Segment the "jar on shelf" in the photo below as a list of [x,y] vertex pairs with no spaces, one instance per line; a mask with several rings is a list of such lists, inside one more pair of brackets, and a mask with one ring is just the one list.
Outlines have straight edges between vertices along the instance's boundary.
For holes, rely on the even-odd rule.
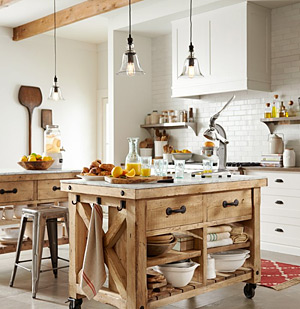
[[191,108],[193,107],[189,108],[189,114],[188,121],[190,122],[194,122],[194,117],[193,108]]
[[150,125],[151,123],[151,114],[150,113],[146,115],[148,116],[145,117],[145,123],[146,125]]
[[270,103],[266,103],[265,111],[264,114],[264,118],[271,118],[272,112],[271,104]]
[[283,154],[283,166],[286,167],[294,167],[296,162],[296,158],[294,149],[292,148],[285,148]]
[[126,170],[131,171],[129,170],[134,169],[137,176],[139,176],[141,173],[141,158],[138,153],[138,144],[139,138],[137,137],[131,137],[129,138],[128,139],[129,147],[129,151],[126,157],[125,164],[125,166]]
[[174,115],[174,110],[169,110],[168,113],[168,122],[172,122],[172,118]]
[[61,133],[58,125],[47,125],[44,134],[44,153],[60,153],[61,149]]
[[179,114],[179,122],[184,122],[184,111],[181,110]]
[[159,115],[157,110],[153,110],[153,112],[151,114],[151,124],[158,124],[159,122]]
[[159,115],[159,124],[161,124],[165,123],[165,116],[163,115]]
[[188,120],[188,114],[186,110],[184,110],[183,113],[183,122],[187,122]]

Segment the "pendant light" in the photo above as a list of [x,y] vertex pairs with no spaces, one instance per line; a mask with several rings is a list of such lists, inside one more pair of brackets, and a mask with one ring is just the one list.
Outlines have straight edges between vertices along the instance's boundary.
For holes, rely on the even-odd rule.
[[129,36],[127,40],[128,41],[128,45],[127,49],[123,54],[121,67],[118,73],[116,74],[121,75],[133,76],[136,75],[144,75],[145,73],[141,67],[140,66],[138,58],[134,48],[133,40],[131,36],[131,0],[129,0]]
[[203,77],[202,73],[201,73],[198,60],[194,56],[194,47],[192,43],[192,0],[190,0],[190,37],[189,54],[184,63],[183,71],[179,77],[182,78],[186,78]]
[[58,82],[56,74],[56,66],[57,58],[56,53],[57,55],[56,48],[56,0],[54,0],[54,41],[54,59],[55,67],[54,69],[55,73],[53,86],[51,87],[48,99],[51,100],[57,101],[62,100],[64,100],[59,85],[58,87]]

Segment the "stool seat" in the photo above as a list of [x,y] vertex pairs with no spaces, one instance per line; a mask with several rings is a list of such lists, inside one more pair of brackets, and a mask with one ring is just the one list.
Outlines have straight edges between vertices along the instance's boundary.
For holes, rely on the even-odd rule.
[[[56,279],[57,275],[57,269],[68,267],[69,266],[58,267],[58,259],[68,261],[68,260],[58,257],[57,225],[57,218],[64,218],[68,235],[69,235],[68,214],[68,208],[54,205],[43,205],[37,207],[23,208],[19,234],[16,252],[15,263],[10,282],[10,286],[12,287],[15,279],[17,268],[20,267],[32,272],[32,297],[35,298],[37,292],[40,273],[41,264],[43,247],[44,241],[44,234],[46,226],[48,231],[49,247],[51,256],[52,270]],[[22,244],[27,221],[29,220],[33,222],[32,243],[32,270],[29,269],[19,264],[23,262],[28,262],[28,260],[24,261],[20,261],[20,256]]]

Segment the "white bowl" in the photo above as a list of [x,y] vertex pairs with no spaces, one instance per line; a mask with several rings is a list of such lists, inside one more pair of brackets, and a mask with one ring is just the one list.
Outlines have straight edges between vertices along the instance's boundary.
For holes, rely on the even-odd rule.
[[[243,265],[246,259],[250,257],[249,252],[251,251],[247,250],[232,250],[228,251],[227,255],[226,252],[222,252],[210,255],[215,259],[215,270],[219,272],[233,272],[235,271]],[[238,251],[234,254],[233,251]],[[245,252],[240,252],[243,251]]]
[[14,208],[14,213],[16,218],[21,218],[22,214],[22,209],[28,206],[26,205],[15,205]]
[[199,265],[200,264],[194,262],[192,266],[188,267],[171,267],[163,265],[157,266],[157,269],[164,275],[167,280],[167,282],[171,284],[174,287],[183,287],[190,283],[192,279],[195,270]]
[[10,227],[12,228],[7,228],[3,229],[4,232],[6,237],[9,238],[17,239],[19,235],[19,227]]
[[191,153],[172,153],[172,159],[175,160],[183,160],[187,161],[187,160],[191,159],[193,154]]

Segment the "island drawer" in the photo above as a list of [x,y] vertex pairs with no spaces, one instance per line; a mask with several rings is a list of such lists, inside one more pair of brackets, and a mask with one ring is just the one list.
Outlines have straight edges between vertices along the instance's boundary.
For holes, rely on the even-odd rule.
[[41,200],[46,199],[50,199],[67,198],[67,192],[62,192],[60,189],[60,180],[41,180],[39,181],[38,182],[38,199]]
[[158,199],[147,201],[146,226],[147,230],[154,230],[156,229],[173,227],[190,224],[200,223],[203,222],[203,213],[202,196],[182,196],[182,197]]
[[252,194],[251,190],[236,190],[234,191],[222,192],[218,193],[206,194],[204,198],[205,202],[204,204],[207,205],[207,221],[215,221],[230,218],[236,218],[252,214]]
[[28,201],[33,200],[33,181],[25,181],[21,182],[0,182],[0,203],[18,202],[23,201]]

